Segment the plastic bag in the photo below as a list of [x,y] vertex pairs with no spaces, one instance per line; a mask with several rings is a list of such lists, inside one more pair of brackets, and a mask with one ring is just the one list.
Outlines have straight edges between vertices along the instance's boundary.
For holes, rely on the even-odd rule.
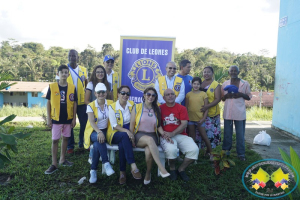
[[79,186],[80,185],[83,183],[86,178],[87,177],[82,177],[78,182]]
[[269,134],[267,134],[265,130],[261,131],[260,130],[259,134],[258,134],[254,137],[253,144],[263,145],[270,146],[271,142],[271,138]]

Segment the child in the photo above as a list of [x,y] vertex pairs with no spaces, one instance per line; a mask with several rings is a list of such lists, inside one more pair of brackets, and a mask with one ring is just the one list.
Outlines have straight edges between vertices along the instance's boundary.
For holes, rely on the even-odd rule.
[[207,116],[208,111],[207,109],[204,113],[200,111],[203,105],[207,105],[208,103],[207,95],[205,92],[198,90],[200,89],[201,81],[202,83],[201,78],[195,76],[192,80],[192,86],[193,90],[186,95],[186,107],[188,111],[189,120],[188,124],[189,134],[194,140],[195,142],[196,131],[195,129],[197,126],[201,137],[204,141],[207,147],[206,155],[209,156],[210,160],[214,159],[213,158],[211,153],[212,151],[211,145],[206,134],[205,127],[205,120]]
[[76,123],[77,96],[75,87],[73,84],[67,83],[67,79],[69,75],[69,68],[65,65],[61,65],[58,69],[59,82],[54,83],[50,84],[47,94],[46,99],[48,99],[47,104],[47,123],[50,128],[52,128],[52,164],[45,172],[45,174],[51,174],[58,169],[57,162],[58,141],[63,134],[62,146],[61,144],[61,154],[60,158],[59,165],[67,166],[71,166],[74,164],[65,159],[65,154],[67,147],[68,140],[71,134],[71,128],[75,127]]

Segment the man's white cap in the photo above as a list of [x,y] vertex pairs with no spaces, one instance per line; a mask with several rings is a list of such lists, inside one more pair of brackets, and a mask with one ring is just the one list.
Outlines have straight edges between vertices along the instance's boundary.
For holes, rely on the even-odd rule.
[[107,90],[106,86],[102,83],[99,83],[96,85],[95,92],[100,91],[106,91]]

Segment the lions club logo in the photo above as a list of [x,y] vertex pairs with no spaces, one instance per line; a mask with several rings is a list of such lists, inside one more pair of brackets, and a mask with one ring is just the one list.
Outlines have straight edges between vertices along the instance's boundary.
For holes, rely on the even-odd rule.
[[155,60],[148,58],[142,58],[140,59],[135,61],[132,66],[130,72],[129,70],[128,76],[131,80],[131,83],[133,87],[137,90],[141,92],[143,92],[146,88],[152,86],[153,88],[155,84],[155,80],[162,75],[159,65]]
[[70,101],[74,101],[74,94],[72,92],[69,96]]

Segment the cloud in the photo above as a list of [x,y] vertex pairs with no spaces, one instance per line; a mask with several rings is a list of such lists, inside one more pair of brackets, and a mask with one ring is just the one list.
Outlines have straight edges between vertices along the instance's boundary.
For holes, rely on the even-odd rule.
[[279,13],[280,7],[280,0],[265,0],[267,4],[266,6],[261,9],[265,12],[278,13]]

